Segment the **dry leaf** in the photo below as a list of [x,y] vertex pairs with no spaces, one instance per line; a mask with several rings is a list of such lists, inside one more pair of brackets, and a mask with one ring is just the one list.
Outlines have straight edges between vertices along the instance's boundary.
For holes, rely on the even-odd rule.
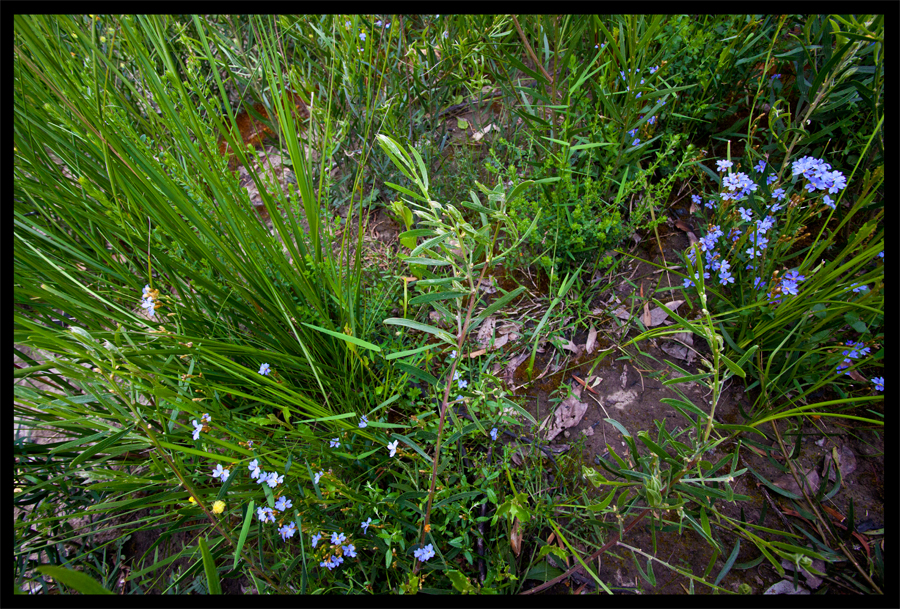
[[588,354],[592,353],[596,345],[597,330],[594,328],[593,324],[591,324],[588,336],[585,345],[585,350]]
[[649,304],[645,302],[643,306],[644,310],[641,320],[645,327],[651,327],[652,323],[652,316],[649,308]]
[[554,414],[554,420],[551,424],[547,432],[547,436],[548,441],[552,441],[555,437],[565,429],[576,426],[582,419],[587,411],[587,404],[579,400],[574,393],[568,397],[559,405]]
[[484,347],[487,348],[493,335],[496,323],[496,319],[492,316],[486,318],[478,330],[476,338],[477,342]]
[[484,128],[474,133],[472,137],[473,141],[478,141],[492,130],[497,127],[493,124],[489,124]]
[[580,348],[574,344],[571,340],[566,340],[566,344],[561,345],[561,348],[572,352],[578,354],[580,350]]
[[521,549],[522,536],[520,530],[521,525],[519,519],[515,517],[510,533],[510,540],[513,551],[517,557],[520,555]]
[[[664,322],[668,317],[668,313],[660,307],[657,307],[650,311],[650,315],[651,319],[650,324],[645,324],[649,327],[656,326]],[[666,307],[674,312],[684,301],[672,301],[664,304]]]

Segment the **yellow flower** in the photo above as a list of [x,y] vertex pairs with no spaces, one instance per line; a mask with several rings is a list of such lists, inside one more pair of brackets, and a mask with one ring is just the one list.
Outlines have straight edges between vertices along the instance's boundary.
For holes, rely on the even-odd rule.
[[216,514],[220,514],[224,511],[225,507],[225,502],[220,500],[219,501],[215,501],[212,507],[212,511]]
[[196,501],[194,497],[192,496],[190,497],[189,498],[189,502],[192,504],[196,504]]

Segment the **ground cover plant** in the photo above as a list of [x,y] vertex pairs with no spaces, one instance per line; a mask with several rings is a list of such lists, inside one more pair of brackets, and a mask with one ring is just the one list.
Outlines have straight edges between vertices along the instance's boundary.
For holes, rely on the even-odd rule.
[[882,15],[609,16],[420,15],[218,16],[17,15],[14,19],[14,111],[15,593],[217,594],[428,593],[788,593],[880,594],[884,589],[883,435],[884,411],[884,28]]

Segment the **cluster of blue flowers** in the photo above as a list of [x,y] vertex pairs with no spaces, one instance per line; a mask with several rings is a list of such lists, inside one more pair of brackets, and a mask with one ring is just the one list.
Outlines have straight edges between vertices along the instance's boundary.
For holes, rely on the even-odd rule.
[[[846,178],[841,171],[831,171],[831,165],[822,160],[806,156],[792,163],[792,175],[796,176],[801,175],[807,180],[806,188],[807,192],[826,191],[830,194],[835,194],[846,187]],[[827,193],[823,198],[823,203],[835,210],[835,203]]]
[[[331,536],[332,553],[325,556],[325,560],[320,562],[320,566],[329,570],[333,570],[344,562],[344,557],[353,558],[357,556],[353,543],[345,543],[347,540],[346,534],[342,533],[333,532]],[[312,548],[316,548],[323,535],[320,532],[312,536],[311,541]]]
[[849,375],[849,371],[847,369],[854,364],[852,360],[869,355],[870,348],[861,343],[850,340],[845,345],[849,348],[841,352],[845,359],[837,366],[836,372],[839,374],[843,373]]
[[435,555],[432,544],[427,544],[427,545],[414,551],[414,555],[419,561],[424,562],[428,560]]
[[198,440],[201,432],[208,432],[209,428],[208,424],[212,421],[209,413],[204,413],[201,417],[201,421],[199,424],[196,420],[192,420],[191,422],[194,428],[192,435],[193,440]]
[[158,306],[156,300],[158,297],[158,290],[151,290],[149,284],[144,286],[141,301],[141,306],[151,318],[155,317],[155,311]]

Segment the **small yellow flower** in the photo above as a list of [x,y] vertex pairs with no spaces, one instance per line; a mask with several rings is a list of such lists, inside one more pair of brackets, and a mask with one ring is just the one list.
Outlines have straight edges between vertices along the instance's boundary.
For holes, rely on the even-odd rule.
[[220,500],[219,501],[215,501],[212,507],[212,511],[216,514],[220,514],[224,511],[225,507],[225,502]]
[[196,504],[196,501],[194,497],[192,496],[190,497],[189,498],[189,503],[194,504]]

